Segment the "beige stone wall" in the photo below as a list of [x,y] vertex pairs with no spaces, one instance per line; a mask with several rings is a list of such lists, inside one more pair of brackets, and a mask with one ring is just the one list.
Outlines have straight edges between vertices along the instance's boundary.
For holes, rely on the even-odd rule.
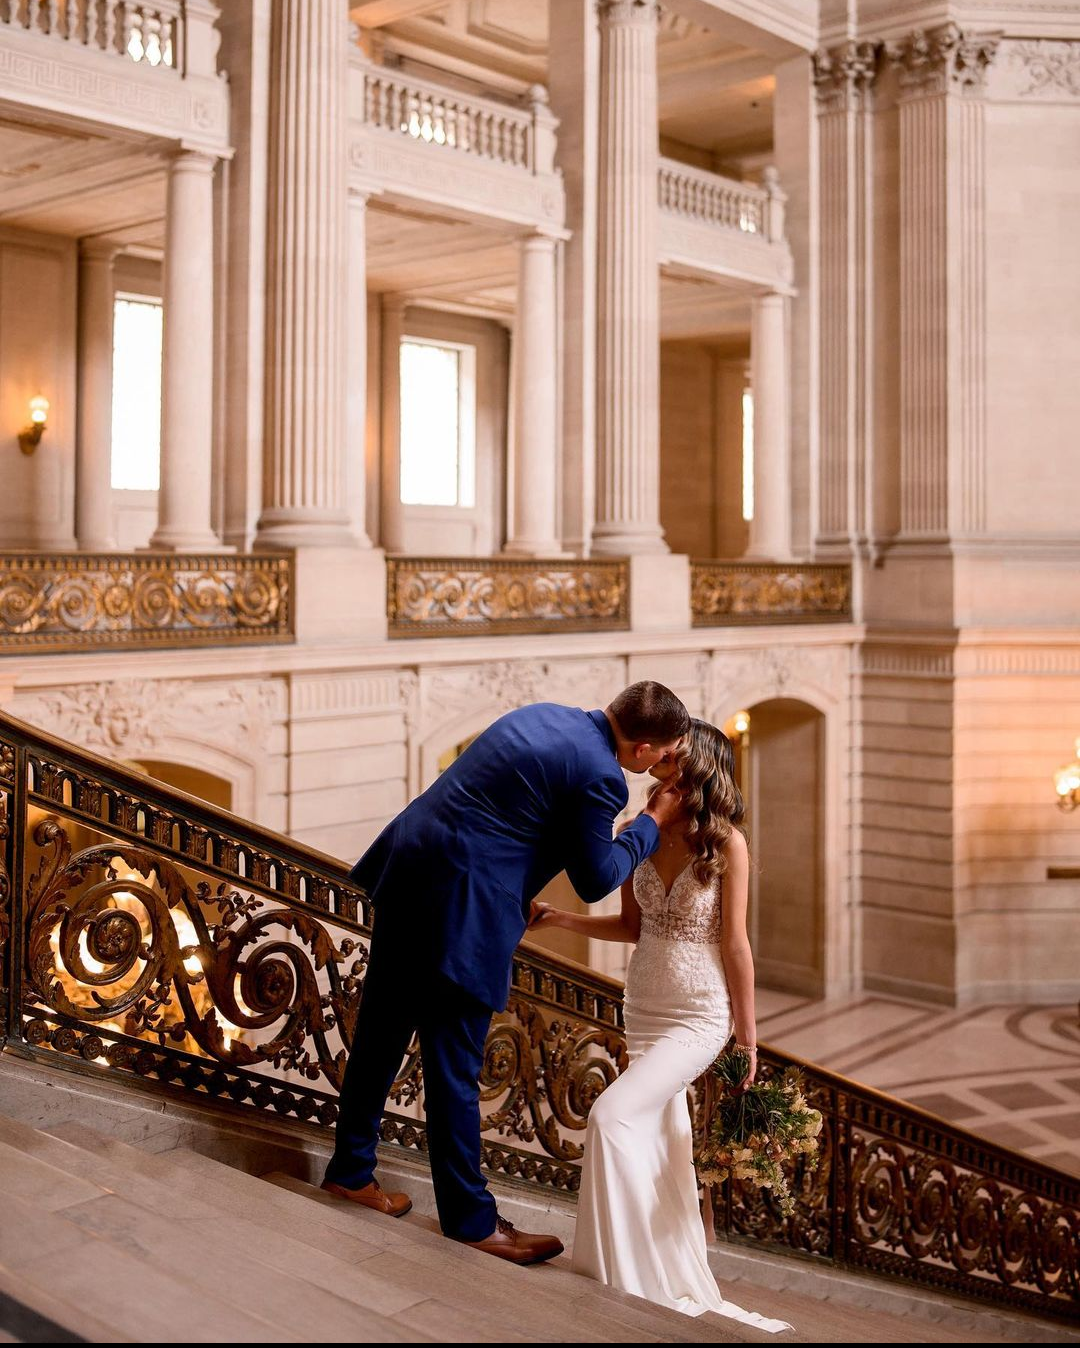
[[[76,415],[77,246],[75,240],[0,226],[0,423],[2,427],[4,491],[0,497],[0,546],[63,548],[74,545],[74,490]],[[45,435],[32,456],[20,454],[16,434],[29,424],[29,400],[41,392],[51,402]]]
[[661,482],[660,513],[666,539],[673,552],[698,557],[738,557],[746,551],[750,528],[742,517],[742,394],[746,383],[745,362],[723,357],[707,342],[662,342],[660,386]]

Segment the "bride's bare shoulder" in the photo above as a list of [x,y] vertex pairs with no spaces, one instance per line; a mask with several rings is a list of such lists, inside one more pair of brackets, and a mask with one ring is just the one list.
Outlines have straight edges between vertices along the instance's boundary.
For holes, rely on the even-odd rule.
[[744,858],[748,856],[748,845],[744,834],[737,828],[733,828],[723,847],[723,851],[729,861],[738,858]]

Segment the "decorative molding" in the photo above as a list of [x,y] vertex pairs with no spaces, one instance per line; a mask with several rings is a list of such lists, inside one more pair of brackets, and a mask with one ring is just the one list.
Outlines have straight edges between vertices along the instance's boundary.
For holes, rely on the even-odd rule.
[[1036,102],[1060,102],[1070,104],[1080,99],[1080,40],[1007,40],[1001,44],[1000,57],[993,68],[990,92],[995,99],[1014,99]]
[[691,607],[694,627],[805,622],[851,621],[852,576],[850,564],[798,564],[750,563],[704,560],[691,562]]
[[0,655],[46,652],[125,650],[171,646],[208,646],[292,641],[293,558],[287,554],[219,555],[141,553],[0,553]]
[[950,92],[981,93],[985,87],[987,72],[996,54],[1002,35],[998,33],[973,34],[963,31],[953,22],[929,30],[917,29],[900,42],[886,45],[887,56],[897,70],[901,90],[909,96]]
[[183,76],[176,70],[163,66],[153,69],[143,63],[117,61],[113,56],[18,30],[0,24],[0,82],[7,98],[32,107],[81,117],[149,135],[157,134],[180,140],[185,144],[221,156],[229,154],[229,88],[222,80],[202,75]]
[[290,681],[290,719],[294,721],[330,719],[345,715],[401,711],[407,702],[405,686],[414,674],[393,670],[347,674],[293,675]]
[[868,644],[858,647],[859,670],[863,675],[925,679],[952,679],[954,672],[954,650]]
[[285,684],[279,679],[220,682],[162,679],[130,679],[71,685],[62,688],[17,694],[10,707],[12,714],[80,747],[109,756],[129,758],[152,757],[167,743],[179,739],[220,746],[248,758],[256,745],[261,753],[272,726],[286,719]]
[[736,278],[782,293],[789,292],[794,282],[794,264],[789,245],[784,240],[770,241],[765,235],[718,227],[713,223],[681,214],[666,208],[658,212],[658,254],[661,265],[682,267],[698,273]]
[[821,690],[834,704],[846,703],[852,664],[851,646],[845,643],[830,645],[767,646],[737,650],[716,650],[711,655],[705,686],[706,716],[721,715],[726,709],[734,710],[732,699],[754,698],[758,702],[787,697],[804,700],[809,689]]
[[872,88],[878,73],[881,43],[867,41],[851,41],[831,48],[819,48],[812,54],[812,73],[819,109],[823,113],[860,111],[868,106]]
[[538,701],[554,701],[587,708],[606,704],[625,682],[625,661],[620,657],[585,660],[498,660],[475,665],[419,671],[416,684],[403,686],[403,697],[415,700],[415,730],[420,739],[427,739],[438,725],[453,723],[476,711],[498,714]]
[[489,559],[392,557],[387,559],[387,611],[390,637],[449,635],[487,635],[511,632],[531,633],[592,630],[623,630],[629,627],[629,577],[626,563],[620,560],[562,561],[502,558]]

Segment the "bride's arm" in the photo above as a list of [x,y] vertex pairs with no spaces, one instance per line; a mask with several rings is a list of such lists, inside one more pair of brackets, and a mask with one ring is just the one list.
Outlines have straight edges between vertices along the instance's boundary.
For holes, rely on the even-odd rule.
[[734,1029],[737,1044],[751,1050],[751,1068],[747,1081],[752,1081],[756,1072],[757,1053],[754,978],[754,964],[747,931],[749,861],[746,840],[738,830],[734,830],[724,847],[727,864],[722,886],[722,956],[732,1009]]
[[640,909],[633,892],[633,875],[621,885],[622,908],[619,915],[583,915],[565,911],[538,900],[533,900],[529,925],[530,930],[542,927],[556,927],[575,932],[596,939],[636,943],[640,934]]

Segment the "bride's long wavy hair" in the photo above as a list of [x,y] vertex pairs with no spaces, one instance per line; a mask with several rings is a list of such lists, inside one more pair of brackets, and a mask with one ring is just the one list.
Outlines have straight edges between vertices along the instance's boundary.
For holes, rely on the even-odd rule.
[[[690,730],[676,756],[678,771],[677,785],[690,820],[685,840],[694,856],[692,867],[695,876],[702,885],[712,883],[724,873],[727,864],[723,849],[735,828],[744,833],[745,804],[735,778],[734,748],[730,739],[720,730],[708,722],[693,718]],[[650,790],[650,797],[665,785],[659,782]]]

